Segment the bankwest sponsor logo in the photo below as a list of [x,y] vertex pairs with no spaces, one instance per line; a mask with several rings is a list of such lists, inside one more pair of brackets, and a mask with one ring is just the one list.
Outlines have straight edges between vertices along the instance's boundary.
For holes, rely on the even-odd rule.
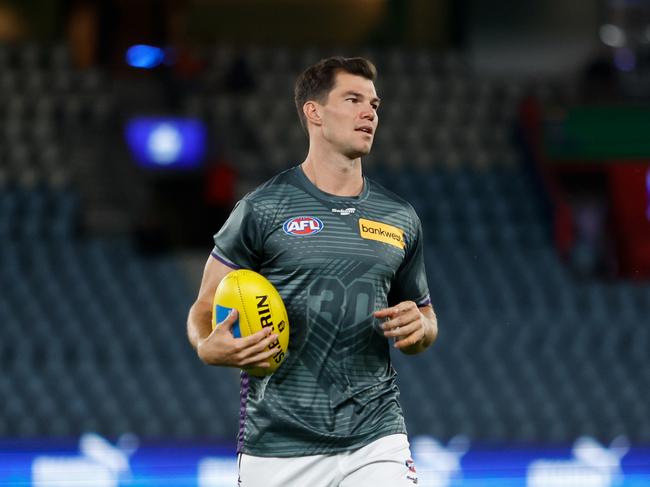
[[365,219],[359,219],[359,224],[360,236],[365,239],[375,240],[403,249],[405,248],[404,231],[397,227],[383,223]]
[[301,216],[287,220],[283,225],[284,232],[289,235],[302,236],[312,235],[318,233],[322,230],[324,225],[320,219],[308,216]]

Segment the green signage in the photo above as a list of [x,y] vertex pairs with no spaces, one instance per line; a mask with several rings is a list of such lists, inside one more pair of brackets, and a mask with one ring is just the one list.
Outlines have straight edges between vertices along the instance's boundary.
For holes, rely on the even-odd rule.
[[630,106],[613,106],[581,106],[569,108],[561,113],[548,115],[544,121],[543,131],[546,154],[550,162],[595,161],[606,162],[612,160],[650,158],[650,107]]

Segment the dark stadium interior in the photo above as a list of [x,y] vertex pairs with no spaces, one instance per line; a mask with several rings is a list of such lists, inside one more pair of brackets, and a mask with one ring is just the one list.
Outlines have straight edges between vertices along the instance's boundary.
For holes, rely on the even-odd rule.
[[[459,434],[482,442],[568,443],[585,434],[608,444],[620,434],[639,444],[650,444],[650,146],[645,138],[650,124],[650,9],[645,2],[527,2],[433,1],[311,2],[227,1],[0,1],[0,438],[74,437],[91,430],[112,439],[128,431],[145,438],[235,440],[239,402],[238,371],[204,367],[186,340],[185,321],[215,234],[236,200],[270,176],[303,160],[308,146],[293,105],[293,81],[302,68],[331,54],[366,56],[378,66],[381,122],[371,155],[364,162],[367,173],[412,203],[424,224],[427,274],[441,334],[431,351],[415,357],[393,354],[409,431],[448,441]],[[138,116],[188,118],[204,124],[208,142],[198,168],[152,169],[135,163],[124,133],[128,122]],[[165,47],[163,64],[148,70],[128,66],[123,55],[135,43]],[[322,31],[307,27],[315,13],[322,19]],[[346,7],[345,21],[334,14]]]

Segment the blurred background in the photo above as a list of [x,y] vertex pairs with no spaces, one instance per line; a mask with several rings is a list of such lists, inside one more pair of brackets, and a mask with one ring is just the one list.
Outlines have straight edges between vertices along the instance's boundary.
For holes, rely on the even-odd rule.
[[650,474],[650,0],[559,1],[395,0],[0,0],[0,485],[169,485],[232,486],[236,481],[234,452],[239,402],[238,371],[203,367],[185,337],[185,321],[216,231],[238,199],[273,174],[302,162],[308,147],[293,105],[293,82],[302,69],[328,55],[366,56],[377,65],[382,106],[372,154],[363,161],[367,173],[414,204],[424,225],[428,279],[441,330],[432,350],[418,357],[394,356],[407,422],[422,486],[648,486]]

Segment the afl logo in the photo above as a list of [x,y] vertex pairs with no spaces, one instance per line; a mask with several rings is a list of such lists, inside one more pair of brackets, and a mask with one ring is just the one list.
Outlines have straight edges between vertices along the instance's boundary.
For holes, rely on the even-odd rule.
[[283,224],[283,230],[287,235],[302,236],[312,235],[320,232],[324,226],[321,220],[317,218],[308,216],[302,216],[298,217],[295,217],[288,220]]

